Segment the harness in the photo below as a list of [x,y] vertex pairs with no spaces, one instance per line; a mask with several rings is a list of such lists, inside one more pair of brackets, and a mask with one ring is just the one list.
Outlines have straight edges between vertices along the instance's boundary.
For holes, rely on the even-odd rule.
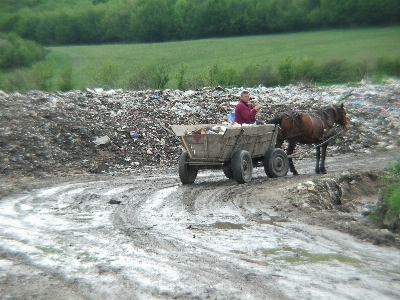
[[[311,114],[306,114],[310,119],[312,127],[312,131],[311,134],[306,133],[302,125],[301,119],[302,113],[295,112],[287,113],[283,113],[286,115],[286,119],[290,119],[290,135],[285,139],[288,139],[300,136],[307,136],[311,138],[316,138],[320,141],[322,141],[322,143],[315,147],[318,147],[326,143],[331,139],[340,134],[344,130],[337,131],[335,124],[331,122],[328,112],[326,112],[330,109],[326,109],[322,111],[324,118],[317,114],[309,115]],[[322,132],[322,136],[314,136],[314,121],[313,117],[318,119],[320,127],[320,132]],[[332,108],[335,115],[334,120],[338,120],[338,115],[337,108]],[[299,132],[295,134],[293,133],[295,124],[299,130]],[[326,124],[329,129],[328,131],[325,127],[324,124]],[[283,138],[279,140],[284,140]]]

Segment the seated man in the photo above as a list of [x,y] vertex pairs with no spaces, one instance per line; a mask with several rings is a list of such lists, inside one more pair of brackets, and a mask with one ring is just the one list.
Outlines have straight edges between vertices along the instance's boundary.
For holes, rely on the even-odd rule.
[[256,119],[256,115],[258,111],[263,107],[259,104],[254,107],[254,105],[250,103],[249,102],[250,98],[250,94],[246,91],[242,91],[240,99],[235,109],[234,122],[240,124],[240,125],[245,124],[254,124],[259,125],[264,124],[264,122]]

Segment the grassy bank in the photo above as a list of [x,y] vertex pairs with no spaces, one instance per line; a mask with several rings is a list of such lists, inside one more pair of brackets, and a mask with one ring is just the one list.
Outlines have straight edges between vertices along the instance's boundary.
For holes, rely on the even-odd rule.
[[152,61],[163,58],[168,65],[169,79],[165,87],[178,88],[178,82],[175,76],[182,68],[182,62],[186,65],[185,77],[190,78],[205,72],[215,65],[240,71],[251,65],[277,67],[285,58],[290,57],[295,61],[302,58],[309,58],[318,64],[334,60],[345,60],[350,63],[364,62],[374,62],[383,56],[400,57],[400,27],[397,27],[335,30],[256,36],[161,43],[85,46],[51,47],[47,49],[51,51],[46,60],[48,67],[53,69],[53,81],[57,82],[61,77],[63,72],[68,66],[72,68],[72,76],[73,88],[78,89],[98,86],[99,82],[97,76],[108,68],[114,75],[114,87],[118,86],[125,88],[124,83],[140,69],[147,65]]

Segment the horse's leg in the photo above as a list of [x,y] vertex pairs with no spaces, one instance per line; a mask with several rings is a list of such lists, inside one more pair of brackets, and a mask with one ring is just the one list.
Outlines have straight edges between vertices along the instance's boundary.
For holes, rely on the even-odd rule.
[[[293,154],[294,150],[296,146],[296,143],[292,143],[288,142],[288,147],[286,151],[286,152],[288,156],[292,154]],[[289,164],[290,172],[294,175],[298,175],[298,173],[294,166],[292,158],[289,158]]]
[[327,173],[325,167],[325,161],[327,148],[327,144],[324,145],[320,147],[322,148],[321,152],[321,157],[320,166],[319,170],[321,174],[325,174]]
[[320,161],[320,148],[322,147],[317,147],[316,150],[316,159],[315,172],[316,174],[320,174],[320,169],[319,165]]

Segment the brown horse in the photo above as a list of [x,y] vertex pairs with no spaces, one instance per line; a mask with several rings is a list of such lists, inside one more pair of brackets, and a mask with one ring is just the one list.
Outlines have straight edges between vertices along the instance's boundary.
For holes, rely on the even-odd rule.
[[[329,139],[335,134],[334,129],[335,131],[334,125],[339,123],[346,131],[349,127],[346,117],[346,111],[342,103],[340,107],[333,105],[329,108],[322,110],[316,111],[313,115],[291,111],[280,113],[278,117],[277,117],[267,123],[280,124],[280,130],[275,148],[281,148],[282,144],[286,140],[288,144],[288,148],[286,150],[287,155],[292,155],[297,144],[317,144],[316,149],[316,161],[315,172],[318,174],[326,174],[325,163],[326,151],[329,143]],[[290,171],[295,175],[299,175],[294,166],[292,158],[289,158],[289,163]]]

